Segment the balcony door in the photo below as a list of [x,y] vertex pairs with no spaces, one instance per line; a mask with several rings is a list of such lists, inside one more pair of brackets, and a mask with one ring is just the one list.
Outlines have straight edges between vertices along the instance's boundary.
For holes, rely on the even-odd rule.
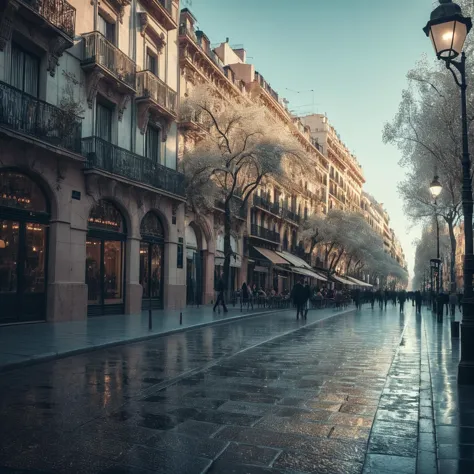
[[122,314],[124,310],[124,277],[126,229],[123,217],[119,210],[109,201],[101,200],[94,206],[89,215],[87,240],[86,241],[86,283],[88,287],[88,315],[92,316],[108,314]]
[[110,143],[112,142],[112,132],[113,110],[112,108],[103,103],[98,100],[96,106],[96,136]]
[[161,146],[160,131],[158,128],[148,125],[146,133],[146,140],[145,153],[146,157],[150,159],[153,163],[158,164],[160,163],[160,150]]
[[115,45],[116,44],[115,25],[113,22],[108,21],[105,17],[100,14],[98,16],[98,31],[103,34],[108,41]]
[[39,186],[28,177],[14,171],[0,172],[0,324],[38,321],[46,319],[46,278],[48,238],[49,208],[46,198]]
[[12,43],[11,52],[11,69],[10,84],[20,90],[35,97],[38,97],[39,81],[39,75],[40,61],[38,57],[28,52],[22,48]]

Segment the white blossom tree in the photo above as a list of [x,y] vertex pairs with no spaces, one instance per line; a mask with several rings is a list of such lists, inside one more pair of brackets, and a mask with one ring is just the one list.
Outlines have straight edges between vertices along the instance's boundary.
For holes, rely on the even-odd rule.
[[[414,223],[427,222],[436,213],[445,221],[448,227],[451,249],[450,281],[455,286],[455,266],[456,243],[454,229],[461,217],[462,211],[461,201],[462,171],[460,162],[462,150],[459,89],[443,61],[422,59],[408,74],[408,88],[403,92],[398,112],[391,123],[384,125],[383,140],[399,147],[403,157],[399,162],[407,171],[405,180],[399,184],[399,193],[404,200],[406,214]],[[439,175],[443,188],[436,208],[429,193],[429,185],[435,173]],[[474,94],[471,89],[468,95],[469,144],[474,146],[474,136],[472,126],[474,118]],[[474,7],[472,0],[458,0],[465,15],[472,15]],[[467,39],[465,47],[468,57],[474,51],[474,39],[471,34]],[[467,72],[468,83],[472,83],[474,78],[474,64],[468,61]]]
[[230,271],[232,222],[234,215],[246,209],[249,198],[266,177],[273,177],[282,184],[296,180],[295,172],[300,176],[304,167],[304,152],[295,137],[285,128],[274,121],[263,107],[246,103],[223,102],[222,98],[211,87],[197,86],[182,104],[181,114],[199,116],[208,133],[193,149],[186,151],[180,164],[181,168],[185,175],[186,191],[188,202],[196,213],[210,212],[217,201],[223,202],[224,212],[224,281],[228,282]]

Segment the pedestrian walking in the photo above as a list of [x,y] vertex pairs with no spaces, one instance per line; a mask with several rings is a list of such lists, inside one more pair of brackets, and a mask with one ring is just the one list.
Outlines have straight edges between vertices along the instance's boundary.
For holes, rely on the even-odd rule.
[[406,299],[406,293],[403,289],[402,291],[400,291],[398,295],[398,299],[400,306],[400,313],[404,313],[404,307]]
[[416,311],[417,314],[421,314],[422,298],[421,292],[416,290],[415,295]]
[[385,290],[384,293],[384,307],[385,311],[387,309],[387,305],[389,298],[389,294],[388,290]]
[[304,278],[301,278],[301,280],[297,282],[294,286],[292,290],[292,299],[297,309],[296,318],[298,321],[300,313],[303,320],[304,316],[304,309],[306,298],[306,290],[304,286]]
[[453,290],[449,296],[449,298],[450,314],[453,319],[455,316],[456,306],[458,301],[458,297],[454,291]]
[[218,295],[215,304],[213,308],[213,312],[215,312],[217,306],[218,307],[221,303],[222,305],[224,314],[225,313],[229,312],[225,304],[224,295],[225,287],[224,280],[220,276],[217,283],[216,291],[217,289]]
[[371,305],[371,309],[374,310],[375,300],[375,292],[371,291],[369,297]]

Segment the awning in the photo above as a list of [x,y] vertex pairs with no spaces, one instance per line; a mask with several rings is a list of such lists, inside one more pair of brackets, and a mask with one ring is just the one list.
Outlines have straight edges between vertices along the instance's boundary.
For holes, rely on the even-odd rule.
[[331,279],[332,278],[337,281],[343,284],[351,286],[355,286],[356,284],[353,282],[349,280],[339,276],[335,275],[331,275]]
[[281,264],[286,265],[288,264],[288,261],[284,259],[275,252],[271,250],[263,248],[257,247],[252,247],[257,251],[263,256],[269,260],[274,264],[279,265]]
[[279,256],[284,258],[287,261],[284,263],[289,263],[296,267],[301,268],[305,268],[311,271],[312,267],[303,260],[301,258],[297,257],[290,253],[285,251],[280,251],[282,252],[276,252]]
[[360,286],[367,287],[373,288],[372,287],[374,286],[372,285],[357,279],[353,277],[348,276],[347,278],[352,281],[356,284]]
[[327,278],[326,278],[319,274],[311,270],[309,270],[305,268],[293,268],[292,270],[296,273],[323,281],[328,282]]

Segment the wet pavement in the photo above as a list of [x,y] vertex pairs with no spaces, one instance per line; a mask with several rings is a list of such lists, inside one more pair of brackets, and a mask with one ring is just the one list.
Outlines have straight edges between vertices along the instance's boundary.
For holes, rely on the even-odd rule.
[[23,366],[42,361],[93,350],[102,347],[109,347],[127,342],[145,340],[160,334],[167,334],[248,317],[269,312],[269,309],[256,306],[252,309],[241,309],[239,305],[234,306],[229,303],[227,313],[219,311],[213,312],[212,305],[196,307],[188,307],[181,310],[153,310],[152,315],[152,330],[149,329],[149,318],[148,311],[144,311],[140,314],[104,316],[89,318],[79,321],[69,321],[53,323],[42,322],[33,324],[13,325],[0,327],[0,371],[14,367]]
[[65,358],[3,373],[0,380],[0,467],[0,472],[87,473],[213,473],[246,474],[281,473],[356,474],[409,473],[474,473],[474,392],[460,392],[455,382],[457,347],[452,348],[448,322],[439,326],[428,311],[418,318],[409,306],[401,317],[395,309],[373,311],[366,307],[361,312],[351,310],[339,315],[330,310],[312,313],[307,323],[297,322],[289,312],[271,314]]

